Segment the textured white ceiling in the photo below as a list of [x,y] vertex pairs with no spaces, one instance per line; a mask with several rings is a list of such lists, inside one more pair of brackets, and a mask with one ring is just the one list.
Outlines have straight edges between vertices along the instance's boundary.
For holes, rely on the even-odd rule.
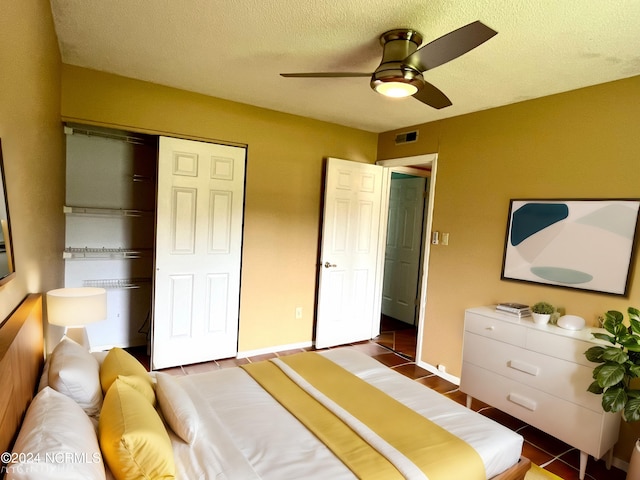
[[[503,105],[640,74],[640,0],[227,0],[50,0],[63,62],[222,98],[376,132],[385,131]],[[454,105],[438,111],[412,99],[388,99],[370,90],[368,78],[288,79],[278,76],[282,72],[339,71],[373,72],[381,60],[380,34],[393,28],[410,27],[423,33],[425,43],[477,19],[499,32],[494,38],[461,57],[425,73],[425,79],[442,90]]]

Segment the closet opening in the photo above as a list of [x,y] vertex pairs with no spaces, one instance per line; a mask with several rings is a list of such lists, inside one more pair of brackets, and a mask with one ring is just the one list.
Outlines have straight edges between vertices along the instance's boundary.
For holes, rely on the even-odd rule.
[[152,302],[154,230],[155,220],[158,139],[154,136],[94,126],[67,123],[64,127],[66,139],[66,177],[64,213],[65,217],[65,248],[62,254],[65,261],[64,287],[101,287],[107,290],[107,320],[86,326],[92,350],[103,350],[113,347],[147,347],[149,342]]

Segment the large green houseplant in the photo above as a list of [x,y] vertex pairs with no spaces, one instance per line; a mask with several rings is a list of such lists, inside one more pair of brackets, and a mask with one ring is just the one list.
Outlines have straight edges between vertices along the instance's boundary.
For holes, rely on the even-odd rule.
[[594,382],[588,387],[588,391],[597,394],[602,394],[602,406],[605,411],[610,412],[622,411],[623,418],[628,422],[640,421],[640,390],[631,386],[632,379],[640,377],[640,310],[629,306],[627,311],[629,319],[629,326],[624,324],[624,318],[622,312],[611,310],[604,315],[603,327],[607,333],[592,333],[595,337],[608,343],[608,345],[590,347],[585,353],[587,359],[600,364],[593,371]]

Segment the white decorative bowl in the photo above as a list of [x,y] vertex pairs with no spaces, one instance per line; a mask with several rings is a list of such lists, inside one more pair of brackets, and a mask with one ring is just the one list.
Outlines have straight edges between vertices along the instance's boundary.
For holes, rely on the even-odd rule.
[[557,325],[562,328],[569,330],[582,330],[585,326],[585,320],[581,317],[574,315],[565,315],[558,318]]

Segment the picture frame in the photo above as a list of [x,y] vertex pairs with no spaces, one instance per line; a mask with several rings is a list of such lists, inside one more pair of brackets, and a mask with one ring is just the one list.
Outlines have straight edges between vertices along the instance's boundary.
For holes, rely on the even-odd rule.
[[539,200],[533,199],[511,199],[510,202],[501,275],[501,279],[535,283],[614,295],[627,296],[632,262],[635,253],[640,205],[640,199],[572,199],[568,200],[552,199]]

